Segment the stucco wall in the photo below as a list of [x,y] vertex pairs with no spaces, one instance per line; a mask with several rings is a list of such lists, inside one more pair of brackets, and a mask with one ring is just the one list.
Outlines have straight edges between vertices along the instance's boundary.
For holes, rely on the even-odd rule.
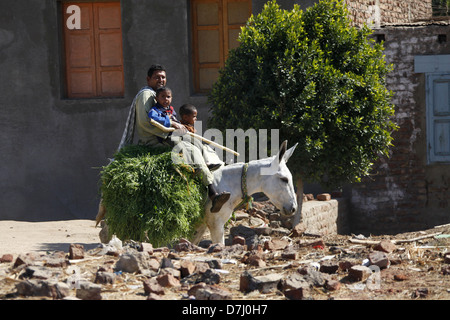
[[190,96],[189,73],[188,1],[151,1],[129,0],[121,2],[122,14],[125,96],[117,99],[81,99],[69,100],[64,98],[64,89],[62,55],[62,27],[60,1],[52,0],[38,0],[20,1],[6,0],[0,2],[0,67],[2,74],[0,85],[0,104],[2,108],[0,123],[2,132],[0,136],[0,219],[28,220],[32,221],[58,219],[95,218],[99,198],[98,191],[99,167],[106,165],[116,149],[121,137],[128,111],[128,107],[137,91],[144,85],[148,67],[153,63],[161,63],[167,67],[170,85],[176,93],[174,101],[176,105]]

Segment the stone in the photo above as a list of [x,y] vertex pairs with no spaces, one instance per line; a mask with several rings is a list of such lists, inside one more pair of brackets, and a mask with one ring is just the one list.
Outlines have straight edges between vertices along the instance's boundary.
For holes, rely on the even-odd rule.
[[302,288],[287,290],[284,293],[284,294],[287,299],[294,300],[302,300],[306,298],[309,292],[309,289],[303,288],[302,286]]
[[374,250],[381,251],[386,253],[390,253],[397,249],[396,245],[389,240],[381,240],[378,244],[374,246]]
[[167,268],[174,268],[174,266],[171,259],[164,257],[161,262],[161,267],[162,269]]
[[340,282],[336,280],[333,280],[329,279],[331,280],[327,280],[324,287],[326,289],[330,291],[336,291],[340,289]]
[[4,254],[4,256],[3,254],[1,258],[0,256],[0,263],[9,263],[13,261],[13,255],[11,254]]
[[213,244],[208,248],[207,253],[213,253],[222,252],[220,251],[224,250],[225,246],[223,244],[219,243],[215,244]]
[[323,194],[318,194],[317,196],[317,200],[322,201],[327,201],[331,200],[331,195],[328,193],[321,193]]
[[295,290],[300,288],[304,288],[309,289],[310,285],[304,278],[303,276],[298,273],[294,273],[283,279],[281,280],[279,285],[279,289],[283,292],[290,290]]
[[303,223],[301,222],[299,223],[293,227],[292,232],[292,237],[301,237],[304,233],[306,230],[306,225]]
[[443,275],[450,275],[450,266],[447,266],[447,265],[443,267],[442,266],[441,271]]
[[333,260],[325,260],[320,263],[320,267],[319,271],[324,273],[331,274],[335,273],[338,271],[339,267],[339,265],[337,261]]
[[150,243],[143,242],[140,244],[139,251],[142,252],[146,252],[150,255],[154,254],[153,253],[153,245]]
[[76,297],[82,300],[100,300],[102,299],[101,292],[101,285],[92,283],[88,281],[83,280],[78,283],[78,287],[76,290]]
[[101,271],[97,271],[94,283],[99,284],[114,284],[115,282],[116,275],[114,273],[110,272]]
[[147,279],[143,281],[143,285],[145,294],[149,294],[164,295],[165,293],[163,286],[161,286],[155,278],[150,278],[152,279]]
[[80,244],[70,244],[69,249],[69,259],[73,260],[80,259],[84,259],[85,252],[84,250],[84,246]]
[[263,227],[259,227],[253,228],[257,235],[269,236],[273,231],[273,229],[271,227],[267,226],[261,226]]
[[179,279],[181,278],[181,273],[179,269],[171,268],[164,268],[160,270],[160,274],[162,275],[167,274],[171,274],[174,278]]
[[145,252],[130,251],[125,253],[121,255],[115,266],[115,270],[120,271],[126,272],[130,273],[141,272],[145,269],[148,269],[149,265],[149,255]]
[[204,261],[207,263],[210,268],[217,269],[222,269],[222,262],[221,264],[220,260],[216,259],[212,259]]
[[277,290],[278,285],[282,278],[282,275],[276,274],[271,274],[260,276],[253,277],[249,271],[244,271],[240,277],[240,291],[246,293],[256,290],[260,291],[262,293],[267,293]]
[[19,254],[14,263],[13,268],[16,268],[22,265],[31,265],[36,261],[37,257],[35,254],[31,253],[26,253],[28,254]]
[[252,250],[244,256],[242,262],[246,263],[252,266],[262,267],[266,266],[266,264],[264,260],[264,253],[260,250]]
[[344,271],[348,271],[351,267],[359,264],[359,262],[355,260],[349,259],[345,260],[342,260],[338,262],[340,270]]
[[25,270],[19,277],[19,278],[24,279],[22,278],[37,279],[49,279],[55,276],[53,270],[46,268],[48,267],[36,266],[27,266]]
[[42,296],[51,297],[55,299],[61,299],[70,295],[70,290],[67,284],[61,282],[44,280],[25,280],[16,284],[17,295],[28,296]]
[[216,271],[212,269],[209,269],[201,275],[200,282],[202,282],[208,284],[216,284],[220,283],[221,279],[221,278],[220,274]]
[[298,252],[291,248],[287,248],[282,252],[281,257],[282,259],[291,260],[297,260],[298,258]]
[[160,267],[161,263],[155,258],[152,258],[152,257],[146,261],[146,267],[151,270],[158,271]]
[[154,293],[150,293],[147,298],[147,300],[160,300],[162,299],[160,295]]
[[240,236],[235,236],[232,241],[233,246],[235,244],[239,244],[243,245],[247,244],[244,242],[246,242],[244,237]]
[[298,272],[303,275],[303,278],[314,287],[323,287],[330,276],[328,274],[320,272],[313,267],[309,266],[298,269]]
[[304,198],[306,198],[307,201],[311,201],[314,200],[314,195],[310,193],[307,194],[306,195],[305,193]]
[[412,296],[414,298],[426,298],[428,296],[429,292],[428,288],[419,288],[415,290]]
[[63,268],[68,266],[69,262],[67,261],[65,257],[55,257],[51,256],[53,257],[48,257],[45,261],[45,266],[48,267],[58,268],[59,267]]
[[163,287],[180,287],[181,285],[180,281],[171,274],[167,273],[169,274],[166,274],[160,275],[156,277],[156,281]]
[[251,248],[258,243],[258,236],[255,231],[254,229],[245,226],[241,224],[240,225],[230,228],[230,235],[232,239],[236,236],[240,236],[244,238],[245,238],[246,244],[249,248]]
[[375,265],[379,267],[380,269],[387,268],[389,265],[389,260],[387,256],[384,252],[380,251],[374,251],[370,253],[368,258],[371,265]]
[[348,273],[349,277],[355,281],[364,281],[372,274],[372,270],[369,268],[365,266],[359,265],[355,265],[357,266],[353,266],[350,268]]
[[398,273],[394,275],[394,280],[399,281],[403,281],[408,280],[408,278],[405,274],[401,273]]
[[285,240],[277,239],[272,239],[270,240],[265,242],[264,245],[264,249],[273,251],[276,250],[283,250],[289,245],[289,241]]
[[188,260],[182,260],[180,264],[180,270],[182,279],[183,278],[192,274],[193,274],[196,268],[195,264],[192,261]]
[[450,264],[450,252],[447,252],[444,256],[444,263],[449,264]]
[[195,297],[196,300],[232,300],[232,293],[228,290],[219,286],[215,285],[209,285],[204,282],[197,284],[192,287],[188,290],[188,295]]

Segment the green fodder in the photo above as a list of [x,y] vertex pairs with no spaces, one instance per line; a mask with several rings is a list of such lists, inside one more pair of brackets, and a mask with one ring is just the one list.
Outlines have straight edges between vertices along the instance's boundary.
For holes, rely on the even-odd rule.
[[122,240],[146,241],[156,246],[166,245],[182,237],[188,238],[192,236],[196,226],[203,218],[206,189],[201,182],[201,178],[195,174],[190,166],[180,163],[176,164],[172,161],[170,148],[152,148],[134,145],[125,147],[115,155],[115,160],[101,170],[101,189],[103,200],[106,210],[106,220],[110,235],[114,234]]

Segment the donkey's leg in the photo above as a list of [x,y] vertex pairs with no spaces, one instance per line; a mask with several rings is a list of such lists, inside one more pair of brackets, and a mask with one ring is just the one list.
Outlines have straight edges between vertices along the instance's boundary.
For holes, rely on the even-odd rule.
[[201,240],[204,233],[207,227],[206,223],[202,223],[202,224],[198,226],[193,237],[192,242],[193,244],[198,245]]
[[212,243],[217,243],[224,244],[224,224],[217,222],[219,221],[214,221],[213,223],[208,225],[208,227],[210,231]]

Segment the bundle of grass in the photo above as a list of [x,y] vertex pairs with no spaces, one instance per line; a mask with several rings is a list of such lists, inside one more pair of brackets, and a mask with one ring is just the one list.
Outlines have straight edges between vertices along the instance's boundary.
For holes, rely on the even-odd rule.
[[170,148],[151,148],[143,146],[132,145],[125,147],[115,155],[115,160],[101,170],[101,189],[104,205],[106,209],[106,221],[110,235],[114,234],[122,240],[146,241],[158,246],[166,245],[182,237],[188,238],[193,235],[196,226],[203,216],[204,201],[206,200],[206,189],[201,182],[201,178],[193,170],[190,166],[182,163],[177,164],[172,161]]

